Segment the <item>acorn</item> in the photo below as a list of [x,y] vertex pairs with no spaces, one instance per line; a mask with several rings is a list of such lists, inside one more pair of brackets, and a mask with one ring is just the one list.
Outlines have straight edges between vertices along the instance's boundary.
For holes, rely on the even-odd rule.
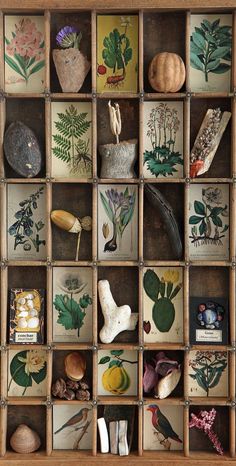
[[63,230],[67,231],[71,233],[74,233],[78,234],[77,248],[76,252],[76,256],[75,260],[78,261],[79,249],[80,243],[80,239],[82,230],[91,231],[92,227],[92,220],[90,216],[86,216],[81,219],[76,217],[72,214],[66,211],[62,210],[55,210],[51,212],[51,219],[53,223]]

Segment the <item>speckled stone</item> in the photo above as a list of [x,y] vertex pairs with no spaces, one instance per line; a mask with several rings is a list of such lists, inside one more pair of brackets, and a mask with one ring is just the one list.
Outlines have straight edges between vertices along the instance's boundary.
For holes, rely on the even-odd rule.
[[60,50],[58,49],[54,49],[52,55],[59,81],[63,92],[78,92],[82,86],[85,79],[90,69],[91,65],[85,56],[77,49],[73,48]]
[[107,179],[112,178],[135,178],[134,165],[137,158],[137,140],[130,140],[126,141],[123,141],[117,144],[107,144],[99,146],[99,152],[101,156],[102,163],[101,172],[101,178]]
[[25,178],[31,178],[36,176],[40,172],[42,165],[42,157],[38,142],[36,137],[32,130],[20,121],[15,122],[11,123],[6,132],[4,138],[4,148],[5,156],[9,164],[15,172]]

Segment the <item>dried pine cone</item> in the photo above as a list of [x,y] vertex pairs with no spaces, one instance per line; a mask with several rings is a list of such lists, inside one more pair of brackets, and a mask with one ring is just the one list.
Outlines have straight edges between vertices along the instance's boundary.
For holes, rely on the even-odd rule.
[[67,389],[64,394],[64,398],[68,400],[72,400],[75,399],[75,392],[73,390],[69,389]]
[[56,381],[52,386],[51,392],[52,390],[52,395],[56,397],[63,398],[66,390],[66,384],[64,380],[65,379],[60,378],[56,380]]
[[88,383],[84,380],[85,381],[81,380],[79,383],[81,389],[84,390],[88,390],[89,388],[89,387]]
[[88,390],[84,390],[80,389],[82,390],[77,390],[76,393],[76,399],[82,401],[89,401],[90,399],[90,394]]
[[66,380],[66,385],[67,389],[74,390],[75,390],[75,391],[79,389],[79,383],[77,381],[73,381],[69,379]]

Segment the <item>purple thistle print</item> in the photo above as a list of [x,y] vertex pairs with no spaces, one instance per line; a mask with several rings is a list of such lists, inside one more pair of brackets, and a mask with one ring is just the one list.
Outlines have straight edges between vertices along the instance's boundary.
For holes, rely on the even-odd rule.
[[135,193],[129,194],[129,188],[127,187],[124,192],[118,192],[118,190],[112,188],[105,191],[105,195],[102,193],[100,193],[102,203],[105,211],[113,226],[113,234],[111,239],[106,243],[104,247],[104,251],[114,252],[117,248],[117,235],[119,235],[121,239],[125,229],[130,222],[133,216],[135,204]]
[[57,44],[63,48],[77,48],[79,49],[80,42],[82,38],[82,33],[78,31],[76,27],[72,26],[65,26],[60,30],[56,36],[56,40]]

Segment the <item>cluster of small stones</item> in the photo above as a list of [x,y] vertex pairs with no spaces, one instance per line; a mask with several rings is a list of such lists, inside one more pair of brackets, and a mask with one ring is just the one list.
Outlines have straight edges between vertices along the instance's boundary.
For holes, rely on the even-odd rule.
[[222,112],[221,112],[220,108],[216,108],[218,109],[213,109],[211,117],[210,117],[207,125],[202,131],[200,136],[198,137],[191,154],[191,163],[193,163],[197,160],[205,160],[209,153],[213,145],[214,139],[218,132],[220,124]]

